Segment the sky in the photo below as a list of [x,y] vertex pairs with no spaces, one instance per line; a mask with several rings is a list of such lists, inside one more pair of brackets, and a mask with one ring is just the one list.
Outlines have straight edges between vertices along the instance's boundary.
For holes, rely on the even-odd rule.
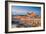
[[12,6],[11,10],[12,8],[12,15],[26,15],[28,11],[30,14],[31,12],[35,12],[37,15],[41,15],[41,7],[37,7],[31,6]]

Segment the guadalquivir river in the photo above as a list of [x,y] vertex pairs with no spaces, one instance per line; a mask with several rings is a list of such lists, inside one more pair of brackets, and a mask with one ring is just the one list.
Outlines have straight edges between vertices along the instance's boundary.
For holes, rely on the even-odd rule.
[[13,27],[31,27],[31,25],[24,25],[21,20],[14,19],[13,21],[12,19],[12,23]]

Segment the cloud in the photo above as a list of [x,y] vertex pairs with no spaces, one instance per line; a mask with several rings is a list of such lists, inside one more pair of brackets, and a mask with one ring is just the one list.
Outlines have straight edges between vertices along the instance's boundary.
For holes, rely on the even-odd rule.
[[19,9],[13,9],[12,12],[13,15],[22,15],[27,14],[28,11],[27,10]]

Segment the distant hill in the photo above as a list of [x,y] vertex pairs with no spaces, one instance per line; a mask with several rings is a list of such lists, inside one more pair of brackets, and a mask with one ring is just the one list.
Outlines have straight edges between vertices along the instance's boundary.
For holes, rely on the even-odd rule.
[[11,15],[14,16],[23,16],[34,17],[39,17],[39,15],[38,15],[34,12],[30,12],[32,13],[28,13],[25,15]]

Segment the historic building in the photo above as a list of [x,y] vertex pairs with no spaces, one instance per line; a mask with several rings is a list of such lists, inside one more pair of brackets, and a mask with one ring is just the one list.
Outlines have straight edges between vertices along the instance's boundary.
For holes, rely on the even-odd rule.
[[41,24],[41,20],[40,16],[38,16],[33,12],[31,13],[27,13],[27,15],[25,16],[16,16],[12,18],[16,19],[15,18],[21,22],[19,23],[23,23],[25,25],[31,25],[33,27],[40,26]]

